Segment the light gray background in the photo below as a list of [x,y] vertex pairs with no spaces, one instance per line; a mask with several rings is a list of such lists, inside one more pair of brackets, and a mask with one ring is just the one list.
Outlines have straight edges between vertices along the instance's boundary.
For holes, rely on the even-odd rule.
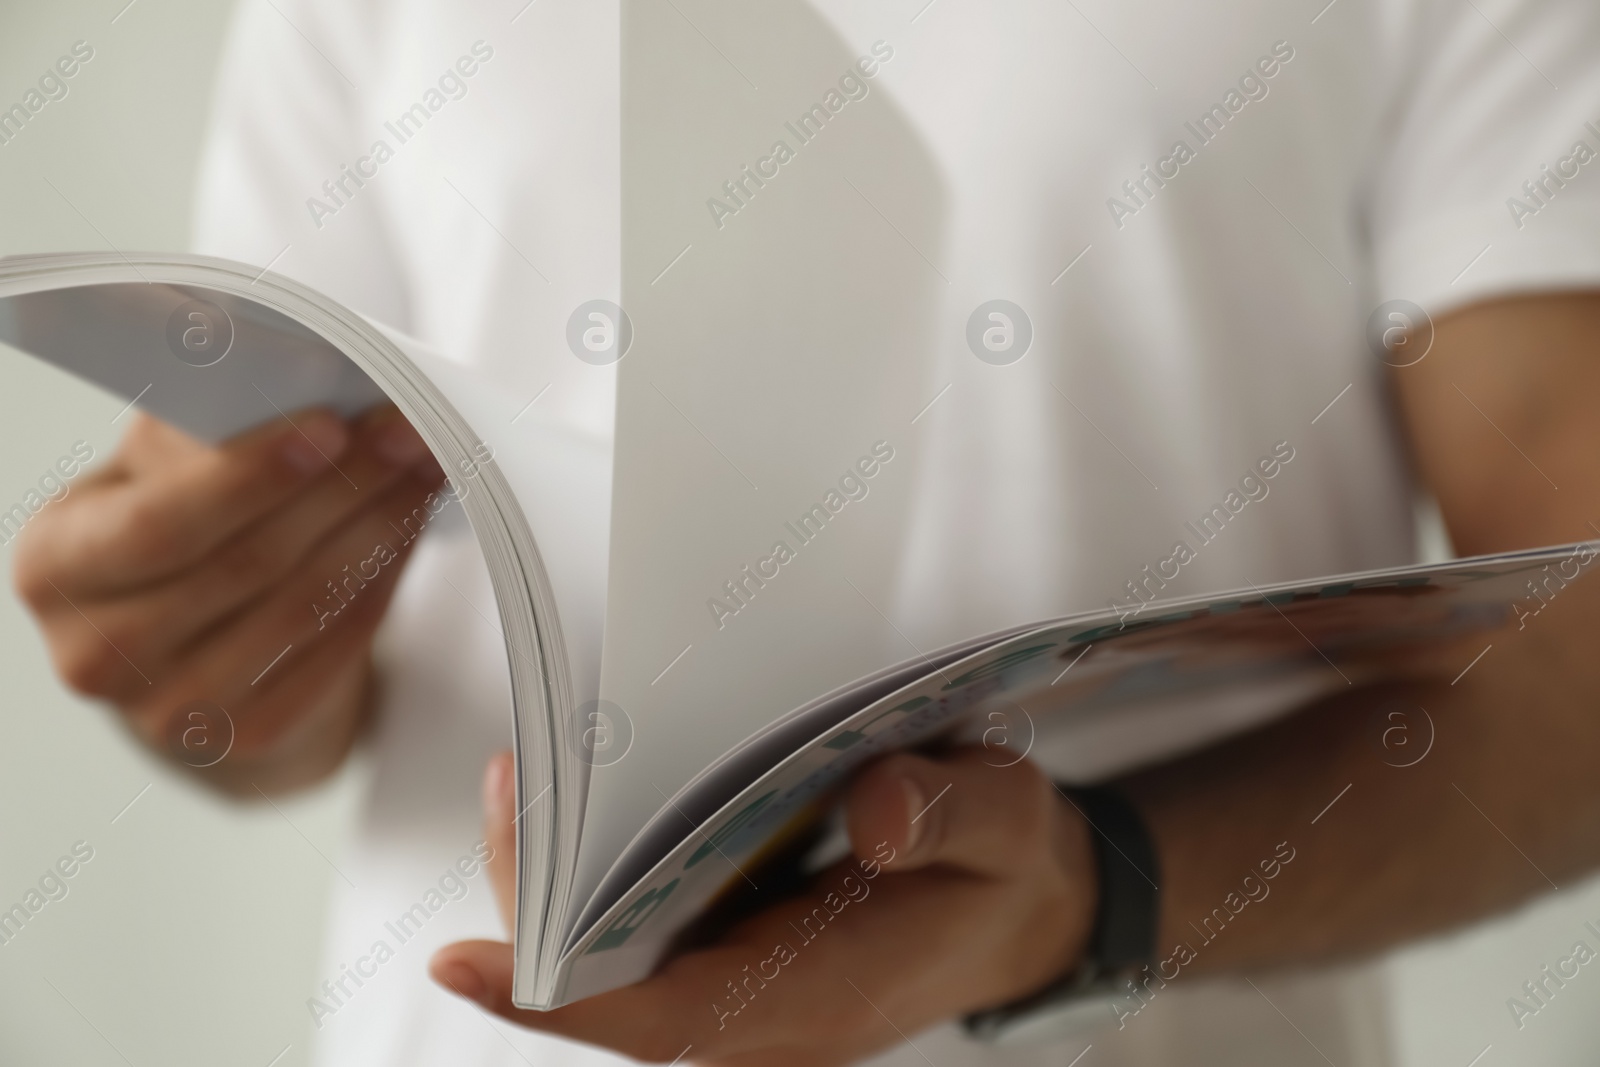
[[[67,898],[47,905],[11,943],[0,946],[0,1065],[265,1066],[289,1046],[276,1067],[306,1063],[312,1021],[304,1003],[314,982],[331,867],[349,827],[360,784],[358,767],[311,796],[248,807],[217,800],[162,767],[129,740],[107,712],[69,693],[54,679],[39,636],[6,581],[0,607],[0,911],[18,902],[51,863],[83,839],[96,855],[71,881]],[[187,242],[192,177],[222,30],[231,5],[199,0],[140,0],[117,17],[127,0],[43,4],[6,0],[0,7],[0,98],[8,107],[79,38],[96,49],[62,100],[49,103],[0,154],[0,253],[88,249],[183,249]],[[0,353],[0,497],[8,508],[79,438],[108,456],[128,418],[112,423],[124,403],[6,350]],[[12,551],[0,545],[0,564],[9,575]]]
[[[359,763],[318,792],[271,805],[232,805],[197,790],[136,748],[104,711],[69,694],[53,677],[39,637],[7,584],[0,592],[0,911],[19,901],[50,864],[82,839],[96,850],[62,900],[50,903],[0,954],[0,1064],[268,1066],[304,1064],[312,1026],[305,1004],[315,978],[326,890],[362,792]],[[186,247],[193,170],[228,4],[208,0],[112,0],[37,5],[5,0],[0,5],[0,106],[10,106],[75,40],[88,39],[96,51],[63,100],[50,103],[12,144],[0,146],[0,253],[75,249],[180,249]],[[1374,1035],[1403,1067],[1465,1067],[1489,1045],[1478,1064],[1591,1064],[1600,1052],[1600,966],[1587,967],[1523,1031],[1515,1030],[1505,1000],[1583,936],[1585,919],[1600,925],[1600,884],[1592,882],[1462,935],[1410,949],[1371,969],[1369,990],[1390,1004],[1388,1035]],[[108,455],[126,418],[113,423],[123,403],[0,348],[0,511],[14,503],[79,438]],[[10,571],[10,550],[0,545],[0,564]]]

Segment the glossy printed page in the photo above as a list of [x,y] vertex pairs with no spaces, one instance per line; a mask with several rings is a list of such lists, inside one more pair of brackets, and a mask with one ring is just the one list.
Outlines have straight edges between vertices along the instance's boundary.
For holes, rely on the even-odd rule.
[[[1541,611],[1546,579],[1562,586],[1586,573],[1600,552],[1600,543],[1583,543],[1440,564],[1333,577],[1185,600],[1152,601],[1152,612],[1093,612],[1044,625],[943,666],[818,730],[811,740],[742,791],[662,859],[585,933],[566,954],[555,1004],[578,1000],[643,978],[656,968],[684,930],[705,920],[708,907],[756,889],[763,867],[817,824],[853,772],[886,753],[942,740],[979,745],[996,768],[1048,753],[1069,767],[1063,780],[1085,784],[1188,751],[1302,708],[1317,698],[1379,677],[1460,678],[1487,653],[1498,635]],[[1374,722],[1396,707],[1415,732],[1394,744],[1398,766],[1425,758],[1435,735],[1426,711],[1392,702],[1374,707]]]

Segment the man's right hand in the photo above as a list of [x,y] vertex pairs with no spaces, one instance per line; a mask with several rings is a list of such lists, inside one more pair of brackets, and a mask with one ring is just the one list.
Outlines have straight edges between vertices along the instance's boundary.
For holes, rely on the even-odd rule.
[[[371,644],[420,522],[402,525],[443,482],[443,473],[404,416],[386,406],[347,423],[326,410],[307,410],[212,447],[141,414],[108,464],[74,482],[68,495],[42,509],[23,530],[14,564],[18,592],[37,616],[58,672],[75,691],[111,702],[141,740],[192,766],[207,762],[232,737],[228,755],[205,773],[219,787],[254,796],[254,788],[289,788],[317,780],[338,766],[359,734],[371,695]],[[379,544],[396,554],[379,565],[374,556]]]

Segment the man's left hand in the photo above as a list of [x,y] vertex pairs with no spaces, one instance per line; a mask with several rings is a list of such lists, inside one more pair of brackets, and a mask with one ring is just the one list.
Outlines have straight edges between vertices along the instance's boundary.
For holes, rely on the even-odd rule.
[[[512,1005],[513,948],[504,942],[474,941],[448,945],[431,960],[434,979],[510,1021],[649,1061],[775,1066],[849,1064],[906,1039],[937,1022],[1015,999],[1043,987],[1075,965],[1088,938],[1094,909],[1094,872],[1089,828],[1031,762],[992,767],[981,749],[964,749],[941,759],[895,754],[868,768],[852,785],[845,804],[853,858],[824,871],[801,896],[787,898],[741,923],[717,944],[673,958],[643,982],[547,1012],[521,1010]],[[508,925],[515,908],[515,807],[511,753],[492,759],[484,786],[491,879]]]

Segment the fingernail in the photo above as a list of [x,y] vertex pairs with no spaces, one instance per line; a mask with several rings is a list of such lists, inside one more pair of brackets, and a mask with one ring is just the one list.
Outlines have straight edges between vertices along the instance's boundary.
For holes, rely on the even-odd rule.
[[911,778],[902,778],[901,787],[904,794],[908,819],[908,835],[903,851],[908,855],[914,852],[923,832],[924,825],[920,817],[924,814],[926,806],[924,794]]
[[342,421],[332,415],[314,414],[296,424],[294,429],[286,432],[280,452],[290,465],[302,473],[311,473],[321,470],[343,452],[348,443],[349,434]]
[[459,995],[475,1002],[483,1002],[486,992],[486,984],[477,971],[466,964],[452,962],[440,966],[438,974],[441,981]]

